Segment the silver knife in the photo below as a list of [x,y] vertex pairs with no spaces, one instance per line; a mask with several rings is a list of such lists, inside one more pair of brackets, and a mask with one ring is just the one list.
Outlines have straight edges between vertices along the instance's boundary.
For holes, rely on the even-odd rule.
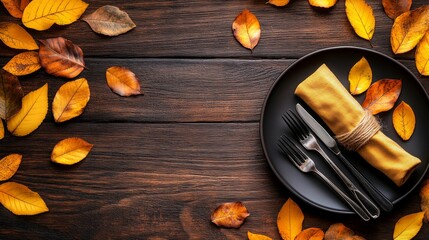
[[341,159],[358,180],[361,184],[361,185],[367,192],[384,211],[390,211],[393,207],[392,202],[388,199],[363,176],[343,155],[339,149],[336,141],[302,106],[298,103],[296,107],[297,112],[304,121],[319,138],[331,151]]

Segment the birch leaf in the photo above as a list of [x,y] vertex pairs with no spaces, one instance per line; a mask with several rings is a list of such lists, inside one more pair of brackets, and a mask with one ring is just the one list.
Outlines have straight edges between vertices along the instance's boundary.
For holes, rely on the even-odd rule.
[[334,6],[337,2],[337,0],[308,0],[310,5],[314,7],[326,8],[330,8]]
[[370,111],[374,115],[386,111],[390,110],[394,105],[398,98],[401,92],[402,84],[402,80],[392,79],[383,79],[376,82],[370,86],[367,92],[366,97],[362,105],[363,108]]
[[388,16],[392,19],[394,19],[403,13],[409,11],[411,7],[412,3],[412,0],[382,0],[382,3],[384,10]]
[[3,4],[7,10],[13,17],[18,18],[22,18],[23,11],[30,1],[31,0],[1,0]]
[[8,180],[16,173],[18,169],[22,159],[22,155],[18,154],[11,154],[6,156],[0,160],[0,181],[4,181]]
[[429,76],[429,30],[428,30],[423,38],[421,39],[416,48],[415,57],[416,66],[420,74],[424,76]]
[[261,234],[256,234],[249,231],[247,232],[248,240],[271,240],[273,239],[269,237]]
[[68,82],[62,85],[59,89],[55,95],[52,105],[52,110],[55,122],[63,122],[78,116],[82,114],[90,98],[90,91],[88,83],[85,78],[81,78],[73,81]]
[[3,69],[16,76],[21,76],[30,74],[40,69],[41,67],[39,59],[39,55],[37,52],[31,51],[27,51],[29,52],[23,52],[16,55],[3,67]]
[[370,66],[367,60],[363,57],[351,68],[348,78],[350,83],[350,91],[352,95],[357,95],[362,93],[368,89],[371,84],[372,80],[372,71]]
[[279,7],[285,6],[291,1],[289,0],[270,0],[266,3],[269,4]]
[[22,100],[22,106],[21,110],[7,121],[7,127],[10,133],[16,136],[24,136],[29,134],[38,128],[45,118],[48,110],[48,85],[47,83],[40,88],[27,94]]
[[0,202],[3,206],[16,215],[34,215],[49,211],[49,210],[45,203],[38,193],[32,191],[27,187],[21,184],[13,182],[7,182],[0,185]]
[[214,211],[211,216],[211,221],[218,226],[222,227],[231,228],[238,228],[243,224],[245,219],[250,215],[246,207],[240,202],[231,202],[229,203],[224,203],[218,206]]
[[114,66],[107,69],[106,74],[107,83],[113,92],[121,96],[127,96],[138,95],[142,94],[141,92],[140,85],[139,81],[135,74],[127,68],[118,66]]
[[302,231],[302,224],[304,219],[304,215],[299,207],[290,197],[283,206],[278,214],[277,221],[277,226],[280,234],[283,240],[294,240],[297,235]]
[[40,40],[41,44],[39,52],[39,56],[41,64],[47,73],[60,77],[73,78],[80,74],[84,70],[85,66],[83,57],[83,53],[80,47],[74,44],[70,41],[61,37],[56,38],[52,38],[44,40]]
[[404,13],[396,18],[392,27],[391,32],[391,45],[392,51],[396,54],[404,53],[409,51],[413,49],[419,42],[423,37],[427,31],[429,27],[429,5],[427,5],[411,11],[409,11]]
[[324,233],[322,229],[318,228],[309,228],[302,231],[296,236],[295,240],[323,240],[324,238]]
[[14,115],[21,109],[22,105],[22,99],[24,94],[19,81],[17,77],[7,72],[0,68],[0,119],[4,119],[6,120],[10,118]]
[[403,100],[395,109],[393,112],[393,125],[395,130],[401,138],[405,141],[409,140],[413,133],[415,128],[416,121],[414,112],[410,106],[406,103]]
[[23,28],[17,24],[16,23],[0,22],[0,40],[8,47],[16,49],[35,50],[39,48],[38,46],[31,35]]
[[425,212],[425,217],[426,221],[429,221],[429,179],[426,179],[422,185],[419,194],[421,201],[420,206],[422,211]]
[[72,23],[76,21],[84,12],[87,8],[88,4],[80,0],[54,0],[56,1],[48,0],[32,0],[25,9],[23,13],[22,20],[23,24],[28,28],[34,29],[40,31],[49,29],[54,23],[61,25],[67,25]]
[[365,2],[365,0],[346,0],[345,2],[346,14],[349,21],[357,35],[366,40],[371,40],[373,36],[375,27],[375,19],[372,7]]
[[82,18],[82,20],[88,23],[92,30],[100,34],[111,36],[116,36],[127,32],[136,27],[135,23],[131,19],[127,13],[114,6],[107,5],[97,9],[95,12]]
[[398,220],[398,221],[395,225],[393,236],[393,240],[409,240],[416,236],[417,234],[420,230],[423,224],[423,222],[424,212],[417,212],[419,213],[415,213],[407,215]]
[[93,145],[80,138],[67,138],[57,143],[54,148],[51,155],[51,159],[53,162],[65,165],[72,165],[81,161],[87,156],[92,149]]
[[260,24],[256,16],[249,11],[250,10],[245,9],[237,16],[232,25],[233,34],[236,39],[242,46],[251,50],[255,48],[259,41],[261,33],[261,29]]

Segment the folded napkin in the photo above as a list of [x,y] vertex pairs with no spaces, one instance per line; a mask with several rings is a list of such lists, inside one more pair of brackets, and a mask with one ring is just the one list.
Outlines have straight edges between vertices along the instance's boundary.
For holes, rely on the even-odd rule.
[[[352,96],[325,64],[322,64],[315,72],[302,82],[296,87],[295,94],[299,97],[318,114],[331,130],[334,134],[339,135],[352,131],[357,125],[365,114],[364,110],[361,106]],[[382,172],[394,182],[398,186],[403,185],[417,166],[421,161],[407,152],[395,142],[380,131],[378,131],[367,143],[356,151],[371,165]]]

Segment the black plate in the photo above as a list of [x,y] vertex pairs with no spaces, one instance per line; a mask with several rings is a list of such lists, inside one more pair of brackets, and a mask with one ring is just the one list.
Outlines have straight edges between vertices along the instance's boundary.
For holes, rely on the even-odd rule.
[[[414,110],[416,117],[416,126],[414,134],[409,141],[405,142],[400,139],[393,128],[392,121],[392,110],[378,115],[382,121],[384,133],[402,146],[407,151],[422,160],[422,162],[403,186],[398,187],[389,179],[368,164],[357,154],[343,151],[344,155],[390,200],[394,203],[398,202],[411,192],[423,178],[428,168],[429,151],[427,150],[429,139],[429,98],[421,84],[409,70],[397,61],[387,56],[372,50],[354,47],[337,47],[320,50],[309,54],[298,60],[286,69],[272,86],[265,100],[261,115],[260,130],[262,144],[265,155],[272,169],[283,184],[299,198],[318,208],[337,213],[353,213],[351,209],[314,174],[301,172],[286,159],[282,155],[277,146],[278,139],[284,133],[288,134],[288,130],[281,117],[282,113],[290,109],[295,110],[296,103],[301,103],[322,125],[326,127],[317,115],[308,108],[299,98],[294,95],[294,91],[298,84],[315,71],[321,64],[325,63],[343,84],[349,90],[348,74],[352,66],[363,57],[367,59],[373,71],[373,82],[385,78],[402,79],[402,91],[395,107],[402,101],[407,102]],[[330,168],[322,161],[320,156],[315,153],[306,151],[314,159],[319,169],[338,185],[342,185]],[[364,101],[365,93],[355,98],[361,103]],[[325,148],[335,162],[340,161]]]

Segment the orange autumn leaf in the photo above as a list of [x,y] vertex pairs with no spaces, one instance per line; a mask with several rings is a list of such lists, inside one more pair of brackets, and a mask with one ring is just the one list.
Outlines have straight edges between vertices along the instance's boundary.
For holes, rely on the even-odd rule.
[[40,40],[41,44],[39,52],[40,61],[42,66],[47,73],[60,77],[73,78],[80,74],[84,70],[85,66],[83,57],[83,53],[80,47],[74,44],[67,39],[60,37],[43,40]]
[[362,237],[354,234],[353,230],[352,230],[341,223],[335,223],[337,224],[332,224],[325,233],[325,240],[366,240]]
[[337,2],[337,0],[308,0],[310,5],[314,7],[326,8],[330,8],[334,6]]
[[35,50],[39,48],[32,36],[23,28],[19,25],[15,23],[1,22],[0,23],[0,40],[8,47],[16,49]]
[[289,0],[270,0],[266,3],[269,4],[279,7],[285,6],[291,1]]
[[323,240],[324,238],[324,233],[322,229],[318,228],[309,228],[302,231],[296,236],[295,240]]
[[417,212],[419,213],[415,213],[407,215],[398,220],[398,221],[395,225],[393,236],[393,240],[409,240],[413,238],[417,235],[421,228],[423,224],[424,212]]
[[82,18],[82,20],[88,23],[93,31],[97,32],[97,33],[109,36],[117,36],[121,34],[125,33],[136,27],[135,23],[131,19],[127,13],[114,6],[107,5],[97,9],[96,11]]
[[31,0],[1,0],[3,4],[7,10],[13,17],[18,18],[22,18],[23,12],[26,7],[30,1]]
[[21,85],[17,77],[9,73],[2,69],[0,69],[0,118],[5,120],[9,119],[14,115],[21,109],[22,105],[22,99],[24,95]]
[[395,130],[401,138],[405,141],[409,140],[412,135],[414,131],[416,122],[415,115],[413,110],[408,104],[403,101],[394,109],[393,114],[393,125]]
[[51,160],[53,162],[65,165],[72,165],[81,161],[87,157],[93,146],[93,145],[80,138],[73,137],[62,140],[55,145],[51,155]]
[[371,40],[373,36],[375,28],[375,19],[372,7],[365,2],[365,0],[346,0],[345,2],[346,14],[349,21],[357,35],[366,40]]
[[391,19],[394,19],[403,13],[409,11],[411,7],[412,3],[412,0],[382,0],[382,4],[385,12]]
[[82,114],[90,98],[90,91],[88,83],[85,78],[81,78],[76,80],[68,82],[62,85],[59,89],[55,95],[52,105],[52,110],[55,122],[63,122],[69,120],[78,116]]
[[5,132],[3,122],[0,118],[0,139],[1,141],[4,137]]
[[290,198],[289,198],[282,207],[278,214],[277,221],[277,226],[280,234],[283,240],[294,240],[297,235],[302,231],[302,224],[304,219],[304,215],[301,210],[299,206]]
[[428,30],[423,38],[421,39],[416,48],[415,54],[415,58],[416,66],[420,74],[424,76],[429,76],[429,30]]
[[426,179],[423,183],[421,188],[419,194],[421,201],[420,206],[422,211],[425,212],[425,216],[426,222],[429,222],[429,179]]
[[36,71],[41,68],[40,62],[39,59],[39,55],[37,52],[29,51],[27,52],[23,52],[16,55],[3,67],[3,69],[16,76],[21,76],[30,74]]
[[22,159],[22,155],[18,154],[11,154],[6,156],[0,160],[0,181],[4,181],[8,180],[16,173],[18,169]]
[[396,54],[407,52],[413,49],[419,42],[423,37],[429,28],[429,5],[427,5],[411,11],[405,12],[396,18],[392,27],[391,32],[391,45],[392,51]]
[[237,16],[233,22],[232,26],[233,34],[236,39],[242,46],[251,50],[255,48],[259,41],[261,33],[261,29],[260,24],[256,16],[252,13],[249,10],[245,9]]
[[374,115],[378,113],[390,110],[394,105],[398,98],[401,92],[402,84],[402,80],[390,79],[383,79],[376,82],[370,86],[367,92],[366,97],[362,105],[363,108],[369,111]]
[[362,93],[368,89],[371,84],[372,80],[372,71],[370,66],[367,60],[363,57],[351,68],[348,78],[350,83],[350,91],[352,95],[357,95]]
[[27,187],[21,184],[13,182],[7,182],[0,185],[0,202],[3,206],[16,215],[34,215],[49,211],[49,210],[45,203],[38,193],[31,190]]
[[224,203],[217,207],[214,211],[211,216],[211,221],[218,226],[222,227],[231,228],[238,228],[243,224],[245,219],[250,215],[246,207],[240,202],[231,202],[229,203]]
[[138,95],[142,94],[141,92],[140,85],[139,81],[135,74],[127,68],[119,66],[114,66],[107,69],[106,74],[107,83],[111,90],[117,94],[121,96],[127,96]]
[[261,234],[256,234],[249,231],[247,232],[248,240],[271,240],[273,239],[269,237]]

